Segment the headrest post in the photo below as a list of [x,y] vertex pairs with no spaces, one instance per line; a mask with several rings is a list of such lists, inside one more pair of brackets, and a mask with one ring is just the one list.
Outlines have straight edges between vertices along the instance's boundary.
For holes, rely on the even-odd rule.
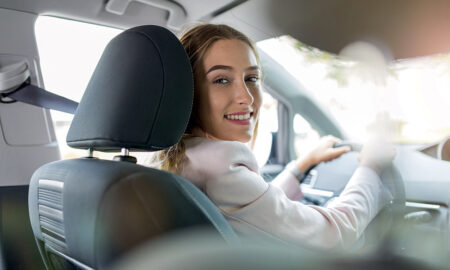
[[113,160],[115,161],[119,161],[124,162],[122,161],[133,163],[137,163],[137,159],[134,157],[129,155],[129,149],[125,148],[121,148],[121,155],[119,156],[114,156]]
[[122,148],[121,151],[121,155],[124,156],[129,156],[129,149],[125,148]]
[[87,158],[93,158],[94,156],[93,157],[94,151],[94,149],[93,148],[89,148],[88,150],[88,154]]

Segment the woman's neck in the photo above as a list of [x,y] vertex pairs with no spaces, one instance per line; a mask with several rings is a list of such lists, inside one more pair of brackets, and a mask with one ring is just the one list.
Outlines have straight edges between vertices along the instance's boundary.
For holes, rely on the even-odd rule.
[[221,139],[217,138],[210,134],[206,132],[202,129],[199,127],[194,127],[192,130],[192,135],[199,137],[203,137],[212,140],[219,140]]

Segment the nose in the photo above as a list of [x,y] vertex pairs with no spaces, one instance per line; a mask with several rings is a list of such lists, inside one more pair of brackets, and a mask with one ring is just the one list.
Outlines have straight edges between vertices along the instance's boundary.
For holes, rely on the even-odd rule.
[[254,98],[249,88],[243,79],[236,88],[235,93],[236,91],[236,100],[239,104],[248,105],[252,105],[254,101]]

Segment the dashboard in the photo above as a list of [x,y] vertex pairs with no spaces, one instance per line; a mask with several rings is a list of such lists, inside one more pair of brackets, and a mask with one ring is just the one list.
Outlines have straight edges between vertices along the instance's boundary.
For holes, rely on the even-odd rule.
[[[394,164],[402,175],[405,188],[405,209],[402,213],[401,224],[396,227],[395,231],[391,233],[394,245],[391,249],[398,255],[414,258],[436,266],[450,265],[450,219],[448,206],[450,197],[450,162],[446,160],[450,145],[450,141],[447,139],[432,146],[421,147],[406,145],[397,145],[397,154]],[[357,152],[350,152],[333,161],[322,163],[310,170],[301,186],[303,192],[305,196],[301,201],[306,204],[326,205],[327,201],[334,197],[339,196],[358,165]],[[429,155],[433,146],[436,150],[435,155]]]
[[437,143],[434,143],[430,145],[426,145],[426,146],[420,148],[419,151],[427,155],[437,159],[440,160],[446,161],[450,161],[450,136],[449,136]]

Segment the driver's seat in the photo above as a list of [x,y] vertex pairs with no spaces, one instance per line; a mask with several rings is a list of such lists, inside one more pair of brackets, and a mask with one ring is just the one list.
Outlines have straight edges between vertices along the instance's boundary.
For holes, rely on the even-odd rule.
[[48,269],[90,269],[105,268],[129,250],[146,241],[170,232],[193,228],[210,228],[227,241],[234,241],[236,237],[232,229],[208,198],[189,182],[176,175],[163,171],[136,165],[134,158],[128,155],[128,151],[151,151],[160,150],[175,144],[181,137],[187,125],[193,101],[193,80],[189,60],[181,44],[171,32],[159,26],[140,26],[125,31],[113,39],[106,48],[97,66],[81,101],[67,136],[67,141],[70,146],[91,151],[124,152],[113,161],[89,157],[55,162],[47,164],[38,169],[32,177],[29,189],[29,208],[32,227],[41,254]]

